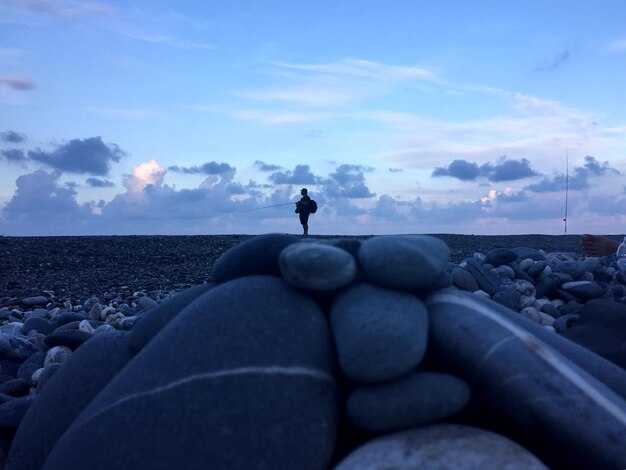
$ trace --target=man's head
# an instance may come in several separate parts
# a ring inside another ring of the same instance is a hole
[[[301,190],[301,194],[303,195],[307,195],[308,192],[306,188],[302,188]]]

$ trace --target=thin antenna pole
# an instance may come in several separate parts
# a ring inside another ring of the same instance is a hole
[[[568,189],[569,183],[568,160],[568,151],[567,142],[566,145],[566,168],[565,191],[565,212],[563,222],[564,220],[564,235],[567,235],[567,228],[568,206]]]

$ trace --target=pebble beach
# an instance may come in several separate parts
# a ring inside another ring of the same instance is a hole
[[[446,234],[387,236],[313,236],[305,239],[287,234],[263,235],[71,237],[0,237],[0,366],[0,401],[1,461],[8,459],[7,468],[97,468],[165,467],[184,458],[187,468],[397,468],[455,468],[462,461],[470,468],[500,468],[512,464],[525,468],[570,468],[573,461],[609,467],[626,461],[621,441],[626,429],[626,383],[623,339],[620,329],[626,316],[626,284],[612,257],[586,258],[579,252],[579,235],[478,236]],[[119,453],[109,452],[88,436],[122,428]],[[143,452],[133,436],[146,432],[156,448],[170,449],[158,457]],[[209,446],[197,436],[220,436]],[[154,422],[154,407],[169,411]],[[182,446],[167,431],[181,432]],[[571,427],[588,429],[571,437]],[[207,401],[223,405],[206,408]]]

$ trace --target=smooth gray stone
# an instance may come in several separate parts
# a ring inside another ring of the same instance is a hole
[[[489,251],[486,256],[485,262],[495,267],[508,264],[518,259],[519,255],[514,251],[510,249],[502,248],[497,248]]]
[[[59,315],[55,317],[52,321],[54,327],[57,328],[68,323],[76,321],[80,322],[81,321],[90,318],[84,313],[71,312],[67,312]]]
[[[38,395],[32,406],[23,418],[13,441],[7,461],[7,467],[16,470],[42,469],[48,455],[58,440],[78,415],[106,384],[114,376],[129,362],[134,354],[123,340],[125,333],[116,332],[96,336],[76,351],[50,379]]]
[[[388,434],[365,443],[344,458],[334,470],[406,470],[427,469],[431,470],[464,469],[468,470],[501,469],[548,470],[540,460],[518,444],[503,436],[483,429],[453,424],[441,424],[416,428],[393,434]]]
[[[331,291],[347,286],[356,278],[357,270],[355,258],[348,252],[340,248],[320,243],[296,243],[288,246],[281,251],[279,258],[279,264],[281,272],[286,281],[298,288],[316,291]]]
[[[350,238],[337,238],[339,239],[323,240],[321,242],[340,248],[346,251],[352,255],[356,259],[362,242],[361,240]]]
[[[514,265],[513,268],[515,276],[516,279],[520,279],[528,281],[533,283],[536,281],[527,272]]]
[[[10,322],[0,326],[0,334],[4,334],[12,336],[20,336],[24,334],[23,327],[23,323],[18,321],[13,321],[15,322]]]
[[[527,271],[530,276],[534,279],[538,279],[540,276],[544,271],[548,265],[547,261],[543,260],[542,260],[535,262]]]
[[[584,300],[588,300],[602,298],[604,294],[604,290],[601,286],[594,282],[586,281],[574,281],[572,282],[564,283],[561,288],[579,298]]]
[[[549,332],[538,333],[541,328],[491,301],[462,292],[449,290],[432,294],[426,302],[430,316],[432,351],[471,385],[473,393],[495,411],[505,417],[532,439],[537,447],[549,441],[555,452],[571,465],[599,468],[621,468],[626,466],[626,400],[606,385],[606,380],[624,389],[624,372],[607,377],[611,368],[606,361],[589,351],[576,350],[573,343]],[[586,367],[593,375],[579,367],[577,363]]]
[[[585,271],[584,267],[579,262],[575,261],[563,261],[555,265],[555,271],[566,274],[570,275],[574,279],[576,279],[583,275]]]
[[[46,297],[44,296],[31,296],[33,297],[29,297],[22,299],[21,303],[28,306],[45,305],[48,301]]]
[[[373,284],[361,283],[350,288],[338,295],[331,306],[330,320],[340,366],[347,377],[358,382],[372,382],[392,379],[407,373],[419,364],[426,351],[428,328],[428,318],[426,310],[421,300],[411,294],[382,288]]]
[[[395,380],[377,384],[359,386],[352,391],[347,400],[347,413],[352,422],[363,429],[374,432],[389,432],[424,424],[449,417],[461,411],[469,401],[471,392],[467,384],[459,378],[448,374],[435,372],[412,372]]]
[[[496,292],[493,296],[492,300],[514,311],[518,311],[518,305],[520,297],[520,292],[513,290],[505,290]]]
[[[139,351],[171,321],[177,315],[192,302],[215,286],[216,285],[212,283],[196,285],[177,294],[163,302],[155,309],[143,314],[127,335],[126,338],[130,347],[135,351]]]
[[[267,234],[256,236],[240,243],[223,253],[215,262],[212,267],[212,275],[218,283],[245,276],[258,275],[269,275],[280,276],[280,270],[278,260],[280,252],[288,245],[299,242],[299,239],[291,235],[283,234]]]
[[[427,289],[436,282],[440,274],[446,266],[450,255],[450,251],[447,245],[440,239],[426,235],[398,235],[373,237],[363,242],[359,251],[358,259],[362,269],[368,279],[380,286],[403,290],[416,289]]]
[[[73,350],[76,349],[93,336],[91,333],[78,330],[68,330],[58,329],[44,337],[44,343],[47,347],[51,348],[55,346],[66,346]]]
[[[30,381],[20,378],[16,378],[0,384],[0,394],[5,394],[17,397],[22,396],[27,394],[30,388]]]
[[[143,313],[148,312],[158,307],[159,305],[155,300],[147,296],[138,298],[136,302],[137,308],[137,313]]]
[[[568,329],[579,319],[579,315],[571,314],[563,315],[557,318],[552,325],[558,333],[563,333]]]
[[[29,357],[32,353],[36,352],[37,348],[29,341],[23,337],[18,337],[1,333],[0,334],[0,358],[4,358],[15,359],[19,361],[22,361]]]
[[[0,429],[4,428],[7,429],[13,429],[18,428],[25,415],[29,410],[34,400],[33,395],[27,395],[11,401],[8,401],[0,405]],[[5,466],[5,468],[11,468],[13,467]]]
[[[33,373],[38,369],[43,367],[45,356],[46,358],[46,352],[43,351],[39,351],[34,353],[26,359],[24,361],[20,366],[17,372],[17,377],[30,381]]]
[[[545,256],[538,250],[534,248],[524,247],[516,247],[511,250],[515,252],[520,260],[527,259],[540,260],[544,260]]]
[[[466,261],[466,268],[474,278],[481,289],[486,292],[491,296],[501,289],[500,283],[497,277],[490,271],[492,270],[486,268],[473,258],[468,258]]]
[[[594,272],[594,280],[598,282],[605,282],[609,283],[613,280],[614,272],[606,267]]]
[[[30,316],[24,323],[23,328],[23,332],[27,333],[32,330],[34,330],[45,335],[46,335],[53,331],[53,327],[49,321],[43,318],[35,317]]]
[[[323,469],[328,467],[337,436],[339,394],[334,377],[334,358],[332,341],[326,318],[315,302],[279,278],[271,276],[251,276],[236,279],[216,286],[171,320],[104,389],[81,414],[58,442],[43,469],[70,468],[74,470],[125,468],[178,468],[193,469],[222,468]]]
[[[558,308],[554,305],[550,303],[546,304],[546,305],[542,306],[541,311],[553,317],[554,318],[558,318],[562,315]]]

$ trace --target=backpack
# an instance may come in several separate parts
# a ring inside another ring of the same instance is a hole
[[[307,208],[309,213],[316,213],[318,206],[316,201],[311,199],[309,203]]]

